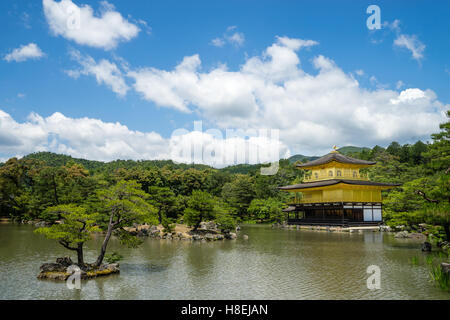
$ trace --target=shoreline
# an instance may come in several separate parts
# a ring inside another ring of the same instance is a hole
[[[209,241],[232,240],[237,239],[237,233],[233,232],[221,231],[213,221],[202,222],[196,231],[193,230],[185,224],[174,224],[173,229],[168,231],[161,225],[137,225],[133,227],[125,228],[124,229],[133,235],[161,240],[165,239],[170,240],[193,241]]]

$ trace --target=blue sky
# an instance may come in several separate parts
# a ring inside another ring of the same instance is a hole
[[[173,141],[171,134],[177,128],[193,129],[193,121],[203,120],[203,128],[258,130],[262,128],[280,129],[280,144],[283,154],[323,154],[333,145],[386,146],[392,140],[407,143],[426,138],[445,120],[443,114],[450,104],[450,44],[448,40],[450,3],[446,1],[333,1],[110,1],[70,0],[19,1],[5,0],[0,2],[0,26],[2,30],[0,52],[0,159],[42,150],[60,152],[91,159],[108,160],[119,158],[170,158],[167,146],[193,140],[193,133],[185,134],[187,140]],[[382,29],[368,31],[366,8],[373,4],[380,6]],[[68,29],[68,20],[78,16],[68,14],[67,8],[82,8],[78,29]],[[216,145],[212,137],[201,137],[202,141]]]

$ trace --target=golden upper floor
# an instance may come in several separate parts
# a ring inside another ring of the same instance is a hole
[[[367,176],[359,171],[361,169],[375,164],[375,162],[357,159],[340,154],[338,151],[334,150],[328,154],[318,159],[302,164],[298,164],[297,167],[308,171],[306,172],[304,182],[309,182],[333,179],[360,180],[368,180]]]

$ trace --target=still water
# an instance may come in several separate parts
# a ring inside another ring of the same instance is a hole
[[[417,255],[422,262],[426,255],[420,252],[420,243],[409,240],[394,239],[392,235],[371,232],[357,233],[342,233],[272,229],[268,226],[243,226],[237,240],[208,243],[147,239],[139,249],[130,249],[119,246],[113,239],[108,252],[117,251],[123,255],[120,275],[83,281],[81,290],[69,290],[63,282],[39,281],[36,277],[43,262],[51,262],[70,253],[55,242],[33,233],[34,227],[27,225],[0,224],[0,299],[450,299],[450,294],[435,288],[429,279],[428,270],[424,263],[413,265],[409,259]],[[365,271],[369,265],[378,265],[381,270],[381,290],[367,290],[366,282],[369,275]],[[94,261],[102,239],[100,237],[87,244],[85,261]],[[242,234],[248,234],[249,240],[242,240]]]

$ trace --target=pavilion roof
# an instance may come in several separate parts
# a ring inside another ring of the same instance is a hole
[[[351,185],[375,186],[391,187],[400,186],[400,184],[384,183],[375,182],[364,180],[356,180],[334,179],[329,179],[331,180],[326,180],[310,182],[305,183],[286,186],[280,187],[278,189],[282,190],[305,189],[312,188],[329,186],[339,184],[341,183]]]
[[[295,165],[300,168],[304,168],[322,165],[325,164],[335,161],[341,163],[349,164],[364,165],[373,165],[377,163],[373,161],[368,161],[354,158],[347,156],[335,151],[332,152],[318,159],[306,163],[300,164]]]

